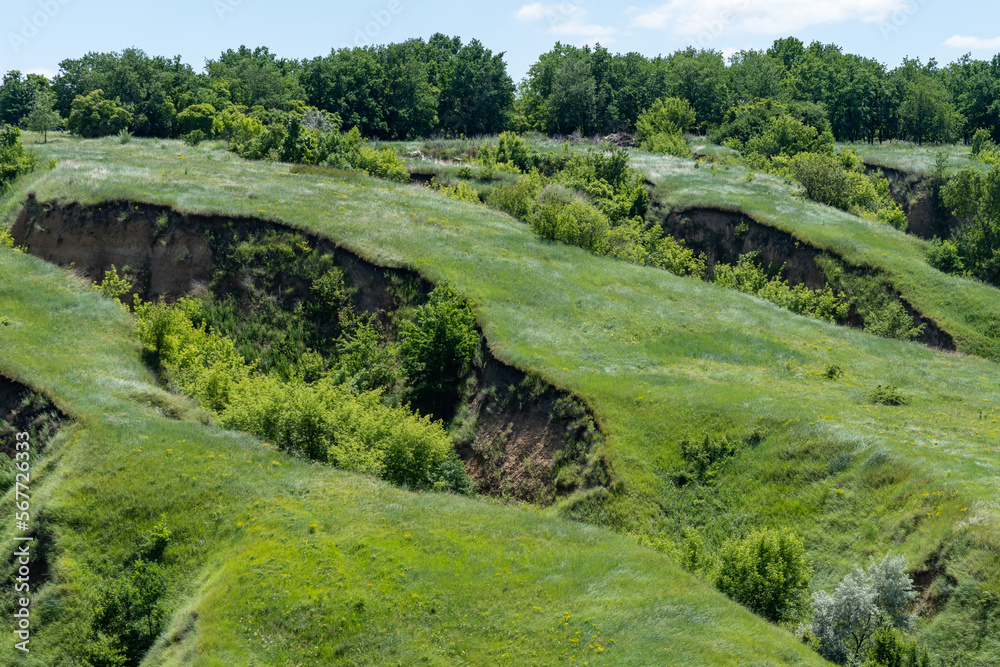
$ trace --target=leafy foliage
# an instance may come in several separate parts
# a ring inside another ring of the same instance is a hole
[[[26,150],[20,140],[20,130],[12,126],[2,126],[0,130],[0,190],[4,189],[8,183],[22,174],[27,173],[35,169],[37,165],[37,158]]]
[[[123,107],[111,100],[105,99],[103,90],[97,89],[84,96],[78,96],[74,99],[68,121],[68,129],[72,132],[86,138],[98,137],[116,134],[127,129],[132,120],[132,114]]]
[[[691,153],[681,135],[695,125],[695,113],[686,100],[674,97],[656,100],[651,107],[638,116],[636,130],[640,148],[651,152],[668,154],[680,157],[689,157]]]
[[[872,558],[866,568],[855,567],[842,581],[832,595],[822,590],[813,595],[814,618],[811,631],[819,640],[819,652],[828,659],[839,664],[862,658],[870,650],[876,656],[885,653],[899,655],[883,632],[890,629],[912,630],[915,619],[907,610],[911,602],[916,596],[911,579],[905,570],[906,562],[903,557],[887,554],[882,560]]]
[[[811,568],[805,557],[805,551],[802,539],[785,530],[759,530],[751,533],[743,539],[730,539],[722,546],[716,585],[721,592],[772,622],[780,622],[794,619],[805,603]]]
[[[452,446],[440,423],[382,403],[380,391],[352,392],[352,388],[324,377],[309,385],[297,377],[287,380],[260,374],[239,354],[232,340],[209,330],[205,322],[195,326],[198,305],[187,298],[173,306],[145,303],[136,308],[137,332],[145,346],[156,353],[166,375],[177,388],[214,412],[225,427],[243,430],[273,442],[286,451],[346,469],[376,475],[395,483],[416,488],[465,491],[469,488],[468,479],[456,476]]]
[[[433,290],[427,303],[417,308],[412,321],[404,322],[400,330],[399,352],[402,358],[402,370],[408,384],[408,396],[414,408],[425,414],[449,417],[467,374],[471,371],[473,360],[479,341],[473,313],[454,289],[446,285],[440,285]]]
[[[842,292],[838,294],[829,286],[821,290],[813,290],[802,284],[791,286],[784,280],[777,276],[769,277],[757,262],[760,253],[756,251],[740,256],[736,265],[720,264],[715,268],[714,279],[715,284],[760,297],[797,313],[832,322],[842,322],[846,320],[850,309],[850,303]]]

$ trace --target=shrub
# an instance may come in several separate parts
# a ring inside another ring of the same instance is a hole
[[[902,394],[895,385],[879,385],[869,393],[868,398],[871,403],[892,406],[899,406],[908,404],[910,402],[909,398]]]
[[[833,322],[841,322],[847,319],[850,309],[850,304],[843,293],[837,293],[829,286],[821,290],[812,290],[802,284],[791,286],[784,280],[779,277],[770,278],[757,263],[759,250],[739,256],[736,266],[722,264],[716,265],[714,279],[715,284],[757,296],[770,301],[793,312]]]
[[[651,107],[641,113],[638,117],[636,125],[636,132],[640,141],[659,134],[681,134],[687,132],[695,125],[696,115],[694,110],[686,99],[675,97],[656,99]]]
[[[543,179],[537,171],[527,174],[511,185],[499,185],[490,192],[487,198],[487,204],[492,207],[506,212],[515,217],[522,220],[527,220],[532,211],[536,199],[541,193],[544,186]]]
[[[899,300],[892,300],[881,308],[871,308],[861,309],[861,314],[864,320],[864,330],[869,333],[888,338],[894,338],[904,340],[911,340],[923,334],[926,324],[915,325],[912,317]]]
[[[378,150],[365,146],[360,146],[354,154],[348,156],[348,161],[352,167],[363,171],[371,176],[401,182],[408,182],[410,177],[404,163],[395,153],[393,149],[389,148]]]
[[[685,247],[683,240],[678,241],[673,236],[665,235],[650,242],[647,261],[650,265],[670,271],[676,275],[693,277],[701,279],[707,274],[706,257],[703,253],[696,256],[692,250]]]
[[[945,273],[961,275],[965,269],[958,247],[953,241],[934,238],[931,243],[926,252],[926,256],[929,264],[933,267]]]
[[[210,136],[213,131],[213,127],[215,123],[216,111],[215,107],[209,104],[195,104],[187,107],[176,116],[178,132],[182,135],[187,135],[197,130],[201,131],[203,136]]]
[[[521,171],[527,171],[530,167],[530,152],[527,144],[522,137],[515,133],[511,132],[504,132],[499,135],[496,151],[493,155],[495,163],[500,164],[511,164]]]
[[[671,155],[684,158],[688,158],[692,155],[690,149],[681,134],[671,134],[661,133],[650,136],[642,141],[639,146],[642,149],[652,153]]]
[[[117,301],[122,304],[121,297],[126,295],[132,287],[131,282],[125,275],[119,275],[114,264],[110,269],[105,272],[105,276],[101,283],[94,288],[107,298]]]
[[[184,143],[193,147],[199,145],[205,138],[205,134],[201,129],[196,129],[184,135],[183,138]]]
[[[110,100],[105,99],[103,90],[97,88],[85,96],[77,95],[72,104],[67,126],[70,132],[86,138],[98,137],[116,134],[128,128],[132,121],[132,114],[125,108]]]
[[[821,590],[813,595],[813,617],[812,632],[819,640],[819,652],[827,659],[840,664],[858,660],[871,650],[877,653],[896,653],[884,631],[894,629],[910,631],[915,619],[905,610],[916,596],[911,579],[905,570],[905,558],[888,554],[880,562],[872,558],[865,570],[856,566],[840,583],[833,595]]]
[[[152,645],[159,633],[164,617],[162,599],[166,591],[166,583],[163,568],[155,563],[138,559],[132,565],[129,573],[105,586],[96,603],[91,630],[93,635],[98,638],[98,649],[87,656],[93,665],[139,665],[142,657]]]
[[[355,393],[381,389],[389,389],[396,383],[398,376],[395,346],[381,345],[377,331],[369,321],[362,321],[351,334],[346,334],[339,339],[337,345],[339,359],[334,373],[339,382],[344,382]]]
[[[991,131],[985,128],[978,128],[972,138],[971,147],[971,152],[974,157],[978,157],[984,152],[991,152],[995,150],[996,146],[993,141]]]
[[[439,285],[431,293],[427,303],[417,308],[413,320],[404,322],[401,328],[399,351],[402,361],[402,368],[408,384],[408,398],[420,413],[448,417],[458,396],[461,385],[470,370],[479,339],[473,313],[455,290],[446,285]]]
[[[275,443],[282,450],[328,463],[352,471],[373,474],[393,482],[417,488],[469,492],[472,483],[456,467],[452,446],[441,424],[415,415],[405,408],[384,406],[380,391],[361,391],[353,394],[351,387],[323,377],[310,385],[295,377],[285,382],[274,375],[260,375],[239,355],[231,339],[208,331],[205,323],[195,327],[191,319],[197,317],[197,303],[186,299],[170,307],[160,304],[142,304],[136,309],[137,329],[144,344],[158,351],[162,366],[175,386],[214,412],[224,427],[240,429]],[[441,379],[436,363],[446,357],[448,349],[469,353],[468,347],[447,336],[433,336],[441,329],[454,330],[448,323],[462,318],[447,291],[437,295],[437,317],[425,316],[421,322],[444,351],[431,355],[426,377]]]
[[[438,190],[458,200],[477,204],[482,202],[479,192],[472,187],[467,181],[461,180],[454,186],[450,186],[434,183]]]
[[[539,207],[532,213],[530,220],[532,231],[543,238],[575,245],[599,254],[605,254],[610,248],[608,237],[611,229],[611,224],[606,215],[590,204],[579,200],[555,188],[550,188],[541,194]]]
[[[805,602],[811,568],[806,559],[802,539],[785,530],[759,530],[740,540],[732,539],[726,541],[721,550],[716,586],[721,592],[772,622],[793,620]]]
[[[0,130],[0,190],[4,189],[8,183],[22,174],[27,173],[35,169],[37,165],[37,159],[33,154],[26,151],[20,139],[20,130],[12,126],[3,126]]]
[[[682,135],[693,127],[696,119],[694,111],[686,100],[673,97],[655,101],[651,107],[639,115],[636,125],[636,130],[640,148],[651,152],[674,155],[680,157],[690,157],[691,153]]]

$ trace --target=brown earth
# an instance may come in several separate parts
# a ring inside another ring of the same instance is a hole
[[[180,213],[164,207],[128,202],[111,202],[96,206],[42,204],[30,194],[11,231],[16,243],[33,255],[75,270],[91,281],[100,281],[112,265],[129,268],[141,300],[175,300],[209,283],[214,277],[213,237],[225,234],[241,238],[254,231],[294,231],[305,237],[313,248],[332,255],[353,288],[356,309],[382,315],[398,307],[398,292],[405,291],[423,299],[435,286],[410,269],[379,267],[331,240],[264,220]],[[609,482],[607,462],[593,451],[601,436],[591,413],[577,398],[497,359],[483,340],[482,360],[463,417],[472,430],[457,447],[469,472],[485,492],[541,503],[552,502],[557,496]]]
[[[960,220],[949,212],[935,206],[930,177],[909,173],[896,169],[866,164],[866,173],[881,171],[888,181],[893,199],[902,206],[908,221],[908,233],[928,240],[935,237],[944,239],[949,237],[953,229],[961,224]]]

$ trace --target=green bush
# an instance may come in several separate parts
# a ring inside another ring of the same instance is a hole
[[[360,146],[354,154],[348,156],[348,161],[352,167],[363,171],[371,176],[401,182],[408,182],[410,177],[403,161],[398,157],[393,149],[389,148],[378,150],[365,146]]]
[[[971,143],[971,153],[975,158],[986,152],[992,152],[996,150],[996,146],[992,138],[992,133],[987,128],[980,128],[976,130]]]
[[[678,241],[673,236],[665,235],[653,240],[649,247],[647,262],[652,266],[667,270],[676,275],[693,277],[701,279],[707,274],[706,258],[704,253],[696,256],[692,250],[685,247],[683,240]]]
[[[178,132],[182,135],[187,135],[197,130],[201,131],[203,136],[211,136],[213,132],[213,127],[215,123],[216,111],[215,107],[209,104],[194,104],[186,108],[177,115],[176,119]]]
[[[199,145],[206,137],[205,133],[200,129],[196,129],[184,135],[183,138],[184,143],[193,147]]]
[[[864,330],[868,333],[888,338],[894,338],[902,340],[911,340],[923,334],[926,324],[915,325],[912,317],[899,300],[892,300],[880,308],[859,308],[859,312],[864,320]]]
[[[346,384],[354,393],[383,389],[391,389],[396,383],[398,376],[395,346],[381,344],[378,333],[369,321],[361,321],[352,333],[343,335],[337,342],[338,362],[335,371],[337,380]]]
[[[910,402],[909,398],[902,394],[896,386],[892,385],[882,385],[880,384],[868,394],[868,399],[871,403],[892,406],[899,406],[908,404]]]
[[[639,147],[643,150],[653,153],[672,155],[677,157],[688,158],[692,155],[690,149],[681,134],[671,134],[662,133],[651,135],[640,142]]]
[[[408,385],[407,395],[414,408],[423,413],[448,418],[459,395],[461,387],[471,369],[479,338],[473,313],[458,293],[448,285],[439,285],[431,293],[427,303],[417,308],[413,320],[404,322],[400,329],[399,353],[402,361],[402,369]]]
[[[740,256],[736,265],[720,264],[715,267],[714,283],[765,299],[794,312],[832,322],[844,322],[850,313],[850,304],[843,293],[837,293],[829,286],[821,290],[812,290],[802,284],[791,286],[784,280],[779,277],[770,278],[758,264],[759,250]]]
[[[680,157],[690,157],[691,153],[682,135],[694,126],[696,119],[694,111],[686,100],[680,98],[672,97],[656,100],[651,107],[639,115],[636,125],[636,130],[639,147],[650,152],[673,155]]]
[[[97,639],[96,646],[88,651],[87,659],[95,667],[99,665],[138,665],[159,634],[165,615],[162,600],[166,592],[166,580],[163,568],[157,563],[138,559],[131,566],[129,573],[105,586],[96,603],[91,628],[92,635]]]
[[[599,254],[605,254],[609,248],[608,235],[611,229],[611,223],[603,213],[593,206],[556,187],[549,186],[539,198],[539,204],[529,219],[533,232],[546,239],[578,246]]]
[[[97,89],[84,96],[79,95],[73,100],[67,126],[70,132],[86,138],[98,137],[117,134],[121,131],[127,129],[132,121],[132,114],[125,108],[110,100],[105,99],[103,90]]]
[[[863,164],[853,151],[845,150],[838,156],[806,152],[795,155],[788,163],[789,174],[804,187],[806,196],[816,202],[844,210],[858,216],[877,221],[905,230],[907,223],[906,215],[899,204],[893,200],[887,179],[881,174],[865,175]]]
[[[532,171],[510,185],[499,185],[492,190],[487,197],[486,203],[490,206],[505,212],[521,220],[528,220],[535,204],[535,200],[541,193],[544,187],[544,178],[536,171]]]
[[[806,559],[803,540],[785,529],[755,531],[743,539],[730,539],[725,542],[720,552],[716,585],[719,590],[752,611],[773,622],[793,621],[805,605],[811,568]]]
[[[926,252],[926,256],[929,264],[933,267],[945,273],[960,275],[964,274],[965,268],[958,247],[953,241],[934,238],[931,243]]]
[[[12,126],[3,126],[0,130],[0,190],[4,189],[9,183],[20,175],[34,170],[37,166],[37,159],[33,154],[26,151],[20,139],[20,130]]]

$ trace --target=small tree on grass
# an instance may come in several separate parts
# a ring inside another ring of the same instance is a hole
[[[805,602],[811,567],[806,560],[802,539],[785,530],[763,530],[754,532],[742,540],[730,539],[722,547],[716,585],[719,590],[754,612],[773,622],[792,620]]]
[[[401,329],[400,350],[403,371],[409,385],[409,398],[413,407],[424,413],[447,419],[459,394],[462,382],[469,373],[478,338],[473,314],[459,294],[449,286],[443,285],[432,290],[428,303],[418,308],[412,322],[404,322]]]
[[[47,132],[57,127],[63,123],[63,119],[58,112],[54,110],[55,94],[46,90],[36,92],[31,112],[26,117],[26,125],[29,130],[43,133],[43,143],[47,143]]]
[[[904,557],[887,555],[880,561],[872,559],[865,570],[856,566],[842,581],[832,595],[822,590],[813,595],[814,618],[811,632],[819,639],[819,652],[828,659],[839,664],[860,660],[872,649],[883,653],[892,649],[891,642],[883,635],[894,630],[910,631],[915,619],[906,611],[915,596],[911,579],[905,570]]]

